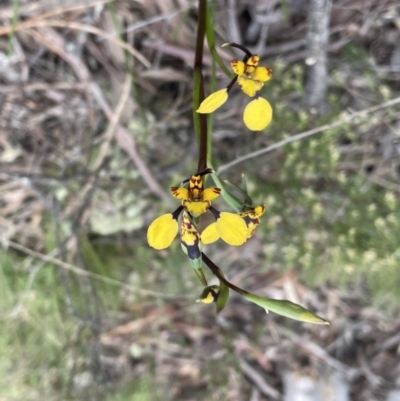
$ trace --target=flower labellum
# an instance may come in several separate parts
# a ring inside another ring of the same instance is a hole
[[[246,107],[244,111],[243,119],[245,124],[247,128],[253,131],[260,131],[266,128],[271,122],[273,113],[272,108],[269,102],[265,99],[261,97],[257,97],[257,98],[251,101]]]

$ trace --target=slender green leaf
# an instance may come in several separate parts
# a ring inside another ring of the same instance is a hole
[[[309,323],[329,325],[331,323],[299,305],[287,300],[279,300],[260,297],[253,294],[248,293],[242,295],[250,301],[265,309],[267,312],[270,311],[283,316],[296,320]]]
[[[200,281],[204,286],[206,286],[208,285],[207,280],[205,276],[202,268],[201,267],[199,268],[193,268],[193,269],[196,275]],[[191,266],[193,267],[193,265]]]
[[[243,204],[247,206],[252,206],[252,200],[248,193],[247,192],[247,183],[245,179],[245,175],[243,173],[242,175],[242,181],[244,185],[245,189],[243,189],[237,185],[233,183],[228,180],[224,180],[224,184],[225,183],[229,185],[240,193],[244,198]]]
[[[217,52],[215,47],[214,30],[214,6],[214,1],[212,1],[207,13],[206,18],[206,37],[210,52],[213,58],[218,64],[222,70],[227,76],[227,77],[232,78],[234,74],[228,69],[223,61]]]
[[[15,35],[15,27],[17,22],[19,9],[20,5],[20,0],[13,0],[12,12],[11,31],[8,40],[8,54],[11,55],[13,51],[13,43]]]
[[[217,313],[221,312],[224,308],[229,298],[229,287],[228,287],[222,282],[220,282],[220,291],[216,304],[216,309]]]
[[[221,190],[221,195],[225,201],[231,208],[237,212],[241,211],[243,207],[243,205],[241,201],[236,197],[229,192],[226,188],[226,186],[215,173],[211,175],[216,186],[217,185]],[[209,162],[209,167],[212,168],[212,167]]]

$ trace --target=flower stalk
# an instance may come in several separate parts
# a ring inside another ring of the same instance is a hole
[[[197,32],[195,57],[194,66],[194,77],[193,100],[193,114],[195,131],[199,146],[198,165],[197,172],[204,171],[207,167],[207,154],[208,144],[207,123],[207,119],[205,115],[199,115],[196,111],[201,103],[204,99],[204,89],[203,66],[203,55],[205,31],[206,27],[207,4],[207,0],[199,0],[199,12]]]

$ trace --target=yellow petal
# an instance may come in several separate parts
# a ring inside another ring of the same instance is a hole
[[[271,79],[272,75],[272,70],[268,68],[264,67],[257,67],[254,72],[253,79],[263,82],[265,82]]]
[[[250,208],[239,214],[242,218],[248,217],[254,219],[260,217],[264,214],[265,210],[265,205],[260,205],[253,208]]]
[[[205,213],[208,210],[210,206],[210,202],[208,201],[197,201],[185,200],[182,204],[187,211],[195,216],[198,216]]]
[[[248,230],[248,238],[251,238],[256,228],[260,223],[260,220],[258,219],[251,219],[248,221],[245,220],[247,224]]]
[[[217,226],[216,221],[208,226],[202,231],[201,236],[201,240],[203,244],[210,244],[218,240],[220,237],[219,233],[217,229]]]
[[[243,61],[234,59],[234,60],[231,61],[231,65],[232,69],[235,74],[240,75],[244,74],[245,68],[245,64]]]
[[[221,189],[219,188],[207,188],[202,191],[202,196],[203,200],[207,200],[210,201],[215,199],[220,195]]]
[[[171,187],[171,193],[175,198],[180,199],[186,199],[189,197],[189,193],[188,189],[181,187]]]
[[[172,213],[168,213],[159,217],[152,222],[148,229],[147,234],[147,239],[150,246],[154,248],[159,250],[164,249],[170,246],[178,231],[178,221],[174,218]]]
[[[252,79],[249,79],[244,76],[239,76],[237,81],[241,88],[244,93],[251,97],[254,97],[259,90],[263,87],[263,83],[260,81],[256,81]]]
[[[217,229],[220,236],[225,242],[232,246],[238,246],[243,244],[247,240],[248,236],[248,230],[247,226],[245,222],[239,215],[231,213],[225,212],[221,212],[218,219],[216,221]]]
[[[261,205],[254,208],[254,213],[256,217],[260,217],[264,214],[265,210],[265,205]]]
[[[207,303],[205,304],[216,302],[218,298],[220,291],[220,287],[215,285],[213,285],[205,288],[197,301],[198,302]]]
[[[258,64],[259,60],[259,56],[258,55],[254,55],[250,57],[247,62],[246,61],[247,66],[255,66],[255,68]]]
[[[200,268],[201,266],[201,258],[200,241],[200,237],[198,232],[196,228],[191,222],[187,213],[183,212],[181,224],[181,231],[180,229],[181,237],[181,244],[185,252],[188,256],[190,260],[200,261]]]
[[[181,235],[181,240],[184,244],[186,248],[194,246],[198,248],[199,248],[200,237],[196,228],[191,222],[186,212],[183,212],[180,231]]]
[[[251,101],[246,107],[244,111],[243,119],[245,124],[247,128],[253,131],[260,131],[267,127],[271,121],[273,112],[271,106],[268,101],[261,97],[259,97]]]
[[[225,88],[213,93],[203,100],[198,109],[197,112],[202,114],[206,114],[214,112],[217,109],[225,103],[228,98],[228,93],[227,88]]]

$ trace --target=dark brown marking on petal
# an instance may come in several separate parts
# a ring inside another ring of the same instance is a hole
[[[210,206],[208,209],[210,210],[216,220],[220,217],[220,212],[216,209],[214,207]]]
[[[251,66],[253,67],[257,66],[259,61],[259,57],[257,55],[253,55],[252,58],[251,56],[247,62],[247,66]]]
[[[178,193],[178,191],[180,187],[171,187],[170,189],[172,194],[175,195],[179,194]]]
[[[172,215],[173,219],[178,220],[178,218],[183,209],[183,206],[182,205],[180,206],[173,212],[172,211]]]

